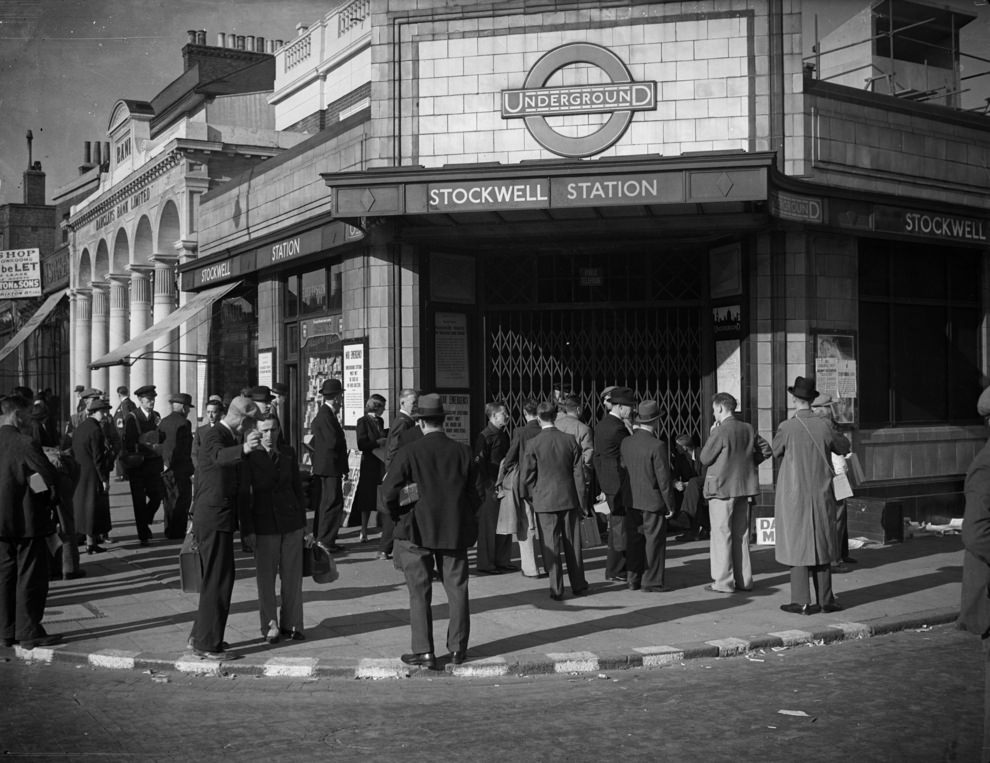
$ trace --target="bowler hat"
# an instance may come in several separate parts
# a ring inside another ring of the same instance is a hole
[[[610,395],[610,399],[613,405],[627,405],[632,406],[636,404],[635,397],[633,390],[627,387],[615,387]]]
[[[135,396],[139,398],[151,398],[157,396],[156,385],[146,385],[135,390]]]
[[[179,403],[192,408],[192,399],[190,394],[184,393],[175,393],[169,396],[169,403]]]
[[[977,406],[977,410],[979,415],[984,418],[990,416],[990,387],[987,387],[981,394],[978,399]]]
[[[650,400],[646,400],[639,403],[636,420],[639,423],[648,423],[659,419],[660,415],[660,407],[657,401]]]
[[[95,388],[87,388],[81,391],[81,398],[85,400],[85,399],[102,397],[103,391]]]
[[[109,410],[111,407],[108,401],[99,397],[93,397],[95,398],[90,398],[85,409],[89,414],[99,410]]]
[[[413,413],[413,418],[418,419],[418,418],[446,416],[440,396],[434,393],[419,396],[419,398],[417,406]]]
[[[287,384],[279,382],[276,382],[271,385],[271,390],[274,394],[282,396],[287,396],[289,389]]]
[[[335,378],[330,378],[325,380],[320,390],[320,394],[325,397],[329,397],[341,394],[343,391],[343,387],[341,381]]]
[[[793,386],[787,388],[789,393],[796,398],[809,402],[815,400],[819,393],[815,386],[815,379],[798,376]]]
[[[257,386],[249,389],[249,396],[253,401],[267,403],[271,402],[274,398],[269,387],[267,386]]]

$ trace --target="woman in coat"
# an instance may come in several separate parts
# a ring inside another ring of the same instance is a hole
[[[367,533],[371,513],[377,509],[377,490],[383,474],[383,460],[375,451],[380,454],[386,441],[384,426],[381,416],[385,409],[385,398],[376,394],[367,400],[366,415],[357,420],[356,429],[357,445],[362,454],[359,479],[352,508],[353,513],[359,514],[361,523],[360,542],[366,542],[368,538]]]
[[[98,544],[102,535],[109,532],[111,526],[107,488],[108,475],[113,465],[113,453],[108,449],[102,429],[102,421],[109,414],[110,402],[100,398],[92,398],[87,405],[87,417],[74,432],[72,439],[72,452],[78,468],[78,477],[73,494],[73,502],[76,530],[86,535],[87,553],[92,554],[106,551]]]
[[[837,555],[836,520],[836,504],[832,487],[831,453],[843,455],[850,451],[848,439],[811,411],[811,403],[818,395],[813,379],[797,377],[794,386],[788,388],[795,415],[780,425],[773,441],[773,455],[780,463],[775,495],[776,560],[791,567],[791,603],[780,606],[785,611],[800,614],[813,614],[819,611],[834,612],[840,609],[831,589],[831,562]],[[817,604],[810,602],[809,575],[813,575]]]

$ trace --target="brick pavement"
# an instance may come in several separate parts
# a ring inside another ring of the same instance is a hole
[[[465,677],[526,673],[579,672],[665,664],[695,657],[727,656],[755,649],[805,642],[849,639],[955,620],[958,610],[963,546],[958,536],[921,536],[897,544],[854,551],[859,563],[833,578],[842,613],[801,616],[780,612],[779,605],[788,602],[788,570],[774,562],[772,547],[758,547],[753,550],[754,591],[724,596],[703,590],[709,581],[707,542],[669,543],[666,593],[644,593],[604,582],[604,548],[585,552],[591,595],[556,602],[549,599],[547,581],[524,578],[519,573],[470,578],[472,629],[468,663],[447,667],[444,674]],[[438,674],[401,664],[398,656],[410,648],[407,595],[402,576],[389,561],[375,560],[376,542],[357,544],[357,528],[344,531],[340,541],[351,551],[337,558],[341,578],[327,586],[304,580],[306,641],[268,645],[261,639],[251,556],[237,552],[237,575],[226,639],[243,659],[222,663],[198,659],[185,648],[198,597],[180,592],[178,577],[178,542],[163,541],[160,521],[154,525],[155,539],[150,547],[139,547],[134,531],[126,483],[114,483],[110,489],[115,541],[107,553],[82,557],[87,578],[52,583],[45,620],[48,631],[65,635],[65,642],[57,647],[13,650],[21,660],[72,661],[107,668],[175,669],[195,673],[228,673],[302,677],[392,678]],[[435,632],[439,649],[443,646],[447,611],[442,586],[434,587]]]

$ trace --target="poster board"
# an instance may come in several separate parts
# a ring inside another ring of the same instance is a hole
[[[343,342],[343,375],[342,379],[344,390],[341,424],[345,427],[356,427],[357,422],[364,414],[365,403],[367,399],[366,388],[366,363],[367,347],[365,340]]]
[[[274,370],[274,349],[264,349],[258,351],[258,385],[271,388],[274,378],[273,374]]]
[[[856,425],[858,390],[858,374],[856,348],[856,335],[850,332],[814,332],[815,377],[816,387],[820,393],[829,394],[833,400],[833,412],[836,424],[849,425]]]
[[[462,313],[437,312],[434,319],[434,342],[436,370],[435,382],[437,388],[465,388],[470,387],[467,315]]]

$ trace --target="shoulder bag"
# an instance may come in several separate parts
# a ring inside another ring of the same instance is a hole
[[[853,496],[853,492],[849,481],[848,476],[845,472],[837,474],[833,470],[831,462],[820,445],[811,434],[809,429],[800,417],[795,416],[809,435],[816,448],[825,460],[829,471],[832,475],[832,487],[834,496],[837,501],[841,501]]]

